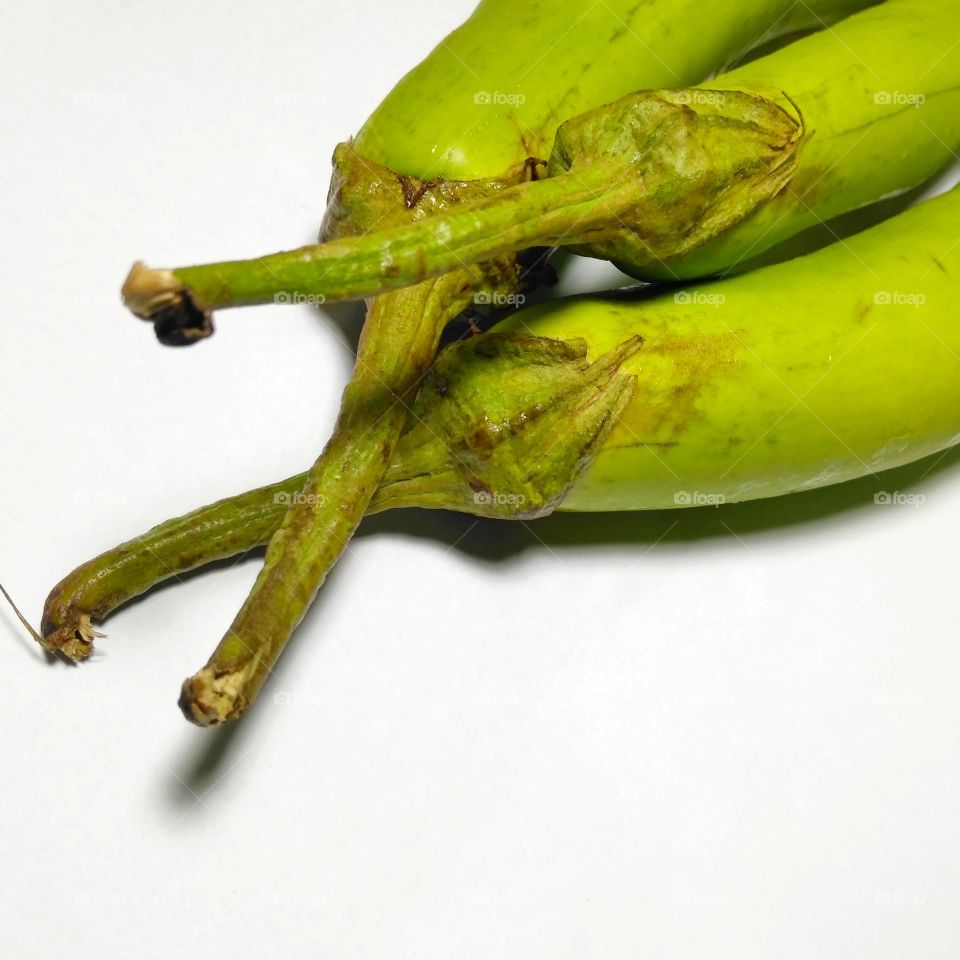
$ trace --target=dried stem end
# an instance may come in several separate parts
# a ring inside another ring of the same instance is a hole
[[[183,682],[178,704],[186,719],[201,727],[219,726],[240,716],[248,706],[243,691],[250,675],[257,663],[255,659],[235,670],[217,671],[208,666]]]
[[[158,340],[167,346],[184,346],[193,344],[212,335],[214,330],[211,312],[199,306],[188,289],[170,270],[150,268],[138,260],[132,267],[123,285],[121,292],[124,303],[138,317],[153,323]]]
[[[36,631],[20,610],[7,590],[0,583],[0,592],[10,605],[19,621],[33,639],[48,653],[58,654],[74,662],[87,659],[92,652],[94,639],[106,635],[93,630],[90,615],[69,612],[60,625],[55,627],[45,621],[42,625],[42,632]]]
[[[45,650],[59,655],[73,662],[78,662],[88,659],[93,651],[95,639],[107,636],[93,629],[90,616],[85,614],[74,614],[58,628],[44,634],[41,644]]]

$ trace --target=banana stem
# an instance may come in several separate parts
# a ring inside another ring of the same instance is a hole
[[[548,179],[526,182],[491,196],[403,226],[252,259],[159,270],[135,263],[123,287],[123,298],[134,314],[153,321],[179,303],[189,312],[206,314],[218,309],[275,302],[357,300],[419,283],[455,270],[531,247],[588,242],[592,233],[618,221],[635,200],[642,181],[638,172],[618,163],[606,162]]]

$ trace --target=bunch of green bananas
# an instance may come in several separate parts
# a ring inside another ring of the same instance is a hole
[[[212,726],[244,712],[364,513],[404,506],[444,508],[505,519],[577,511],[659,509],[773,496],[845,480],[909,462],[960,441],[960,332],[953,315],[960,288],[959,193],[951,192],[852,238],[798,259],[750,271],[751,260],[815,224],[917,186],[946,166],[960,145],[960,59],[943,55],[943,38],[958,35],[960,8],[928,0],[782,2],[767,0],[705,6],[689,0],[594,5],[484,0],[472,17],[397,85],[353,141],[338,148],[322,244],[259,259],[157,271],[137,264],[124,287],[127,304],[169,343],[190,343],[211,334],[214,309],[271,301],[289,290],[325,298],[372,297],[353,375],[332,440],[309,473],[202,508],[109,551],[70,573],[48,597],[39,642],[75,660],[90,655],[94,621],[169,576],[267,542],[266,564],[249,599],[205,668],[184,683],[180,705],[190,720]],[[654,287],[553,303],[512,313],[492,331],[437,350],[448,322],[478,303],[508,301],[537,281],[529,248],[556,245],[613,262]],[[833,24],[694,87],[772,35]]]

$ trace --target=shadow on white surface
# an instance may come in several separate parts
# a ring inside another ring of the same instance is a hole
[[[835,532],[837,525],[895,522],[896,510],[877,510],[874,499],[880,482],[875,476],[799,494],[739,504],[669,511],[598,514],[559,514],[529,523],[487,520],[445,511],[407,510],[378,515],[365,521],[357,535],[361,539],[391,536],[432,541],[440,546],[490,565],[502,564],[528,552],[615,548],[619,552],[634,545],[646,553],[655,545],[658,551],[694,549],[705,544],[734,538],[745,544],[757,537],[818,535],[825,527]],[[178,819],[205,814],[204,798],[221,784],[254,746],[272,713],[267,707],[277,690],[282,691],[298,673],[298,651],[323,641],[326,603],[336,592],[335,569],[259,696],[263,703],[238,722],[216,730],[190,731],[188,747],[180,747],[168,764],[169,776],[164,778],[164,804]],[[960,448],[953,449],[881,475],[883,488],[918,494],[960,477]],[[135,606],[185,582],[237,565],[237,561],[229,558],[159,585],[125,606]],[[240,563],[260,562],[262,550],[251,551]]]

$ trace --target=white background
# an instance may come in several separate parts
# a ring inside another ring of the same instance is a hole
[[[111,618],[97,659],[78,668],[46,663],[7,611],[0,615],[0,948],[7,957],[509,957],[954,958],[959,954],[960,660],[955,562],[960,506],[960,455],[894,473],[884,488],[925,495],[922,507],[874,507],[875,480],[769,503],[677,514],[553,518],[528,527],[416,512],[366,523],[329,582],[251,716],[218,733],[189,727],[175,706],[181,680],[205,661],[257,574],[256,557],[159,591]],[[135,256],[160,264],[250,255],[309,241],[323,211],[332,147],[355,130],[395,80],[471,10],[472,0],[139,4],[38,2],[4,10],[0,174],[3,459],[0,576],[35,621],[49,587],[75,564],[174,513],[305,468],[328,434],[349,368],[358,310],[268,307],[221,316],[217,338],[192,350],[166,350],[118,304],[117,288]],[[562,289],[602,285],[611,273],[581,264]]]

